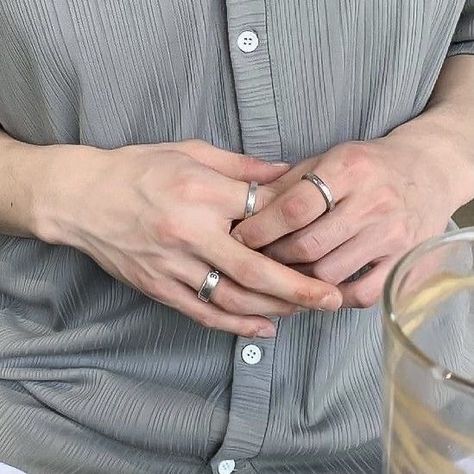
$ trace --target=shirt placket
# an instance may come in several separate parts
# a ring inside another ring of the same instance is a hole
[[[282,154],[281,143],[272,78],[270,56],[268,47],[267,30],[267,24],[265,0],[227,0],[227,22],[230,54],[236,94],[242,139],[243,151],[247,154],[259,157],[268,161],[280,160]]]
[[[258,455],[262,446],[268,422],[273,371],[274,353],[277,339],[251,339],[239,337],[236,342],[234,362],[232,391],[228,425],[223,444],[211,462],[214,474],[230,474],[235,471],[241,474],[256,473],[250,460]],[[278,321],[275,317],[274,322],[278,328]]]
[[[281,160],[281,143],[274,96],[268,47],[265,0],[228,0],[227,5],[228,36],[244,153],[270,161]],[[256,473],[250,460],[258,455],[261,449],[268,423],[275,349],[277,339],[251,339],[238,337],[236,341],[229,418],[227,429],[222,446],[211,461],[214,474],[230,474],[235,471],[241,474]],[[278,318],[273,318],[274,322],[278,329]]]

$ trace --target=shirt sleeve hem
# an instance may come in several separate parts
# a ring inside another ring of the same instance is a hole
[[[456,42],[451,44],[448,50],[447,57],[450,57],[464,54],[473,55],[474,55],[474,40],[472,41]]]

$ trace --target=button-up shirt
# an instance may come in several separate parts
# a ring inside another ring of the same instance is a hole
[[[152,300],[109,276],[90,257],[69,246],[51,245],[39,240],[0,235],[0,461],[31,474],[130,474],[379,473],[381,458],[381,312],[378,306],[366,310],[342,309],[336,312],[307,311],[276,319],[278,333],[275,339],[248,339],[201,327],[172,308]],[[295,163],[345,141],[377,138],[423,111],[447,55],[474,53],[474,1],[452,0],[0,0],[0,124],[13,137],[34,144],[71,143],[110,148],[124,145],[201,138],[216,146],[266,159]]]

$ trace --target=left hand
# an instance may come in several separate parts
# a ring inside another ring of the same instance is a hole
[[[449,146],[438,146],[435,140],[420,140],[416,133],[405,136],[403,132],[367,142],[350,142],[336,146],[318,157],[305,160],[270,185],[275,197],[256,215],[243,221],[233,230],[232,235],[252,249],[261,249],[264,254],[280,262],[291,266],[306,274],[339,286],[344,298],[344,307],[369,307],[378,301],[386,277],[396,261],[413,246],[430,237],[444,231],[450,217],[456,208],[449,187],[451,183],[435,154],[445,153],[445,165]],[[326,204],[321,194],[314,184],[307,180],[300,180],[301,176],[308,171],[314,172],[329,186],[336,202],[333,212],[326,213]],[[370,269],[355,281],[344,281],[368,264]]]

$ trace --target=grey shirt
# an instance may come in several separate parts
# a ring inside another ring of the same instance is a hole
[[[32,474],[232,473],[373,473],[380,472],[381,312],[378,306],[367,310],[342,309],[335,314],[311,311],[278,320],[278,338],[250,340],[203,328],[171,308],[151,300],[110,277],[88,257],[72,247],[49,245],[38,240],[0,236],[0,460]],[[444,0],[0,0],[0,123],[10,135],[34,144],[79,143],[105,147],[200,138],[221,147],[272,160],[284,160],[295,163],[347,140],[377,138],[420,113],[426,104],[447,54],[474,53],[474,0]],[[252,53],[239,50],[238,36],[246,30],[258,36],[258,45]],[[258,364],[247,364],[242,356],[251,343],[262,353]]]

